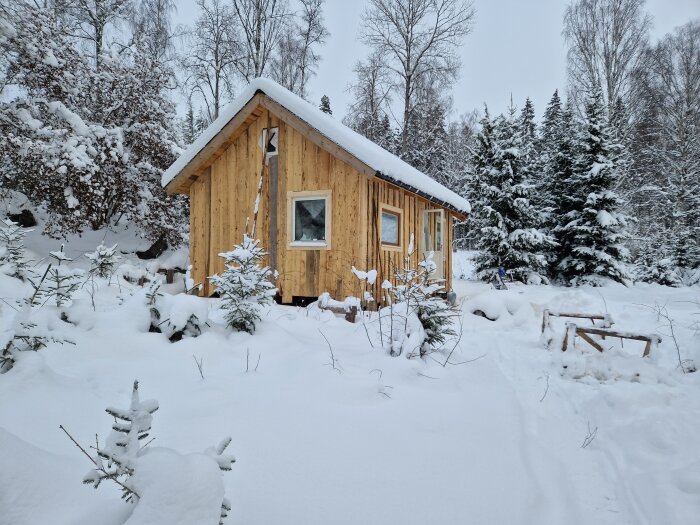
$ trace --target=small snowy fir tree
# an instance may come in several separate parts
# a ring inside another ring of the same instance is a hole
[[[236,330],[253,333],[256,327],[256,322],[261,319],[260,315],[261,307],[272,303],[276,290],[272,282],[273,274],[271,268],[261,266],[263,257],[268,254],[259,246],[259,240],[255,240],[245,234],[241,245],[235,245],[232,251],[220,253],[219,256],[225,259],[226,270],[220,275],[215,275],[210,278],[211,283],[215,286],[222,300],[222,307],[226,312],[225,316],[228,326]]]
[[[96,276],[103,278],[111,278],[114,272],[117,263],[122,257],[116,253],[117,244],[115,244],[111,247],[107,247],[101,243],[94,252],[85,254],[85,255],[91,262],[90,274]]]
[[[144,467],[143,458],[149,454],[158,454],[161,458],[161,469],[163,458],[174,458],[179,466],[187,465],[185,458],[173,450],[154,447],[147,448],[148,442],[144,443],[150,432],[154,413],[160,406],[156,400],[141,401],[139,396],[138,381],[134,381],[130,406],[127,410],[110,407],[105,410],[114,420],[111,432],[105,441],[104,446],[96,445],[96,457],[89,456],[95,467],[84,476],[83,483],[98,488],[105,479],[120,485],[122,492],[122,499],[136,505],[154,482],[153,462]],[[224,453],[231,441],[230,437],[223,439],[216,447],[209,447],[203,454],[209,457],[221,471],[230,471],[235,460],[234,456]],[[225,496],[220,505],[219,522],[221,525],[231,508],[229,501]],[[146,468],[150,473],[139,481],[137,473]],[[213,509],[202,507],[202,516],[210,517]],[[87,455],[85,451],[62,426],[61,427],[73,442]],[[192,495],[183,493],[178,495],[186,499]],[[191,476],[191,472],[183,471],[182,476]],[[209,478],[207,482],[221,483],[220,481]],[[195,497],[201,498],[200,494],[196,492]],[[171,472],[165,468],[167,475]],[[199,492],[201,487],[196,487]]]
[[[0,271],[14,277],[24,280],[27,275],[28,267],[25,256],[24,236],[32,230],[26,230],[8,219],[4,221],[4,226],[0,227]]]
[[[55,262],[50,265],[48,271],[46,279],[46,287],[44,293],[45,297],[54,297],[57,306],[60,307],[71,303],[73,295],[79,287],[79,273],[68,267],[66,263],[73,261],[64,254],[64,246],[62,245],[60,250],[50,252],[50,256]]]
[[[321,99],[321,102],[319,108],[321,111],[330,115],[333,113],[330,104],[330,100],[328,96],[327,95],[323,95]]]
[[[573,174],[567,182],[567,212],[560,216],[560,224],[554,229],[562,248],[563,259],[559,263],[558,268],[569,284],[576,285],[586,283],[600,285],[602,277],[624,282],[630,278],[627,265],[630,253],[622,243],[628,237],[627,230],[628,219],[620,210],[622,201],[615,191],[619,176],[616,160],[620,155],[622,146],[612,141],[607,122],[602,92],[599,86],[595,86],[589,94],[586,104],[585,117],[578,141],[579,154],[576,158]]]
[[[104,447],[97,447],[97,456],[94,460],[98,468],[90,470],[83,479],[83,483],[92,485],[96,488],[106,479],[116,482],[121,486],[123,493],[121,497],[127,501],[136,503],[139,499],[136,491],[129,481],[134,473],[137,459],[144,447],[142,440],[146,438],[151,428],[152,414],[159,408],[158,401],[152,400],[140,401],[138,389],[138,381],[134,381],[130,406],[127,410],[109,407],[105,411],[115,419],[111,432],[107,438]]]
[[[515,108],[511,106],[508,117],[500,116],[494,124],[487,115],[482,122],[483,129],[479,136],[474,158],[476,173],[473,182],[476,186],[475,193],[482,208],[479,220],[480,232],[477,245],[482,252],[476,259],[479,278],[491,280],[501,266],[510,271],[515,278],[527,282],[532,274],[543,275],[547,272],[547,262],[543,252],[555,243],[552,238],[538,229],[543,220],[543,213],[533,205],[531,199],[534,189],[529,179],[529,161],[526,155],[529,132],[520,119],[515,118]]]

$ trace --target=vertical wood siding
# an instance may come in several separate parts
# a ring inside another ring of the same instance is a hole
[[[318,146],[299,132],[260,107],[244,124],[246,128],[190,187],[190,262],[194,281],[204,284],[203,294],[209,295],[215,291],[209,286],[207,277],[224,270],[223,259],[217,254],[229,250],[242,239],[248,217],[252,221],[258,182],[262,165],[261,133],[269,125],[279,128],[278,149],[278,195],[275,203],[270,203],[268,173],[266,169],[256,232],[264,248],[269,251],[270,206],[277,206],[277,256],[278,286],[283,302],[291,302],[294,296],[314,297],[327,290],[335,298],[361,295],[363,288],[351,271],[353,265],[362,270],[377,269],[379,276],[372,291],[375,298],[381,298],[381,284],[384,279],[392,281],[396,268],[403,266],[410,235],[414,234],[415,263],[423,257],[423,210],[437,208],[432,203],[416,195],[376,178],[372,180]],[[330,190],[331,250],[288,249],[288,222],[287,192]],[[402,209],[401,251],[382,250],[379,235],[379,222],[382,203]],[[451,286],[451,263],[452,219],[449,211],[445,209],[444,242],[445,246],[444,275],[448,279],[447,288]]]

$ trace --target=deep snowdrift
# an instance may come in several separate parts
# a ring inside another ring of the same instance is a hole
[[[57,427],[62,423],[85,447],[106,436],[111,423],[103,408],[128,403],[133,379],[139,379],[144,398],[156,398],[160,405],[152,423],[153,446],[199,454],[228,434],[234,438],[228,450],[239,459],[222,479],[232,506],[228,524],[381,524],[600,523],[685,524],[695,522],[700,511],[700,375],[679,372],[674,344],[652,310],[641,305],[665,304],[677,323],[675,330],[684,357],[700,363],[699,338],[693,328],[700,290],[649,286],[570,289],[517,286],[501,293],[478,283],[459,281],[457,287],[464,311],[463,336],[447,367],[442,367],[447,352],[421,359],[389,358],[379,345],[376,322],[352,324],[318,310],[274,307],[266,314],[255,335],[227,332],[215,300],[194,300],[201,316],[210,319],[202,336],[170,344],[165,334],[148,333],[149,315],[142,292],[103,286],[94,313],[88,297],[81,295],[68,312],[75,325],[59,321],[57,311],[44,307],[55,331],[75,344],[52,344],[36,353],[24,353],[13,370],[0,376],[0,524],[122,524],[126,521],[160,523],[153,508],[139,507],[139,515],[119,500],[118,487],[105,484],[96,491],[80,483],[91,464]],[[582,344],[566,354],[540,346],[541,311],[545,308],[610,312],[620,329],[661,332],[664,338],[657,354],[642,360],[642,343],[607,340],[603,356]],[[160,495],[169,506],[167,523],[192,525],[191,504],[177,511],[198,489],[182,468],[167,474],[173,480]],[[0,275],[3,300],[19,291],[16,280]],[[170,308],[179,316],[195,306],[173,299]],[[498,313],[496,322],[470,313],[476,307]],[[329,339],[339,372],[330,367],[331,355],[322,334]],[[0,302],[0,318],[6,323],[12,309]],[[581,448],[588,432],[598,429],[589,446]],[[193,357],[202,360],[202,380]]]

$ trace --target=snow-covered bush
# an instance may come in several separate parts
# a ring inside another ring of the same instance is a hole
[[[366,271],[359,270],[353,266],[351,268],[352,273],[357,277],[364,287],[362,297],[362,301],[364,302],[365,306],[375,301],[371,291],[367,288],[374,285],[376,281],[378,273],[376,269],[373,269]]]
[[[651,282],[669,286],[682,286],[682,281],[677,269],[670,258],[664,258],[659,260],[648,260],[643,262],[635,268],[634,276],[636,281]]]
[[[24,236],[32,230],[26,230],[9,219],[3,221],[5,226],[0,227],[0,272],[25,280],[28,270],[25,258]]]
[[[122,257],[116,253],[117,244],[115,244],[111,247],[106,247],[102,242],[94,252],[84,254],[91,262],[91,267],[89,271],[90,275],[97,276],[103,278],[111,278],[115,270],[116,264]]]
[[[2,19],[7,32],[0,43],[3,71],[11,71],[12,83],[19,87],[7,101],[0,101],[0,160],[0,186],[26,194],[35,206],[41,206],[50,217],[45,223],[45,232],[57,237],[106,227],[118,220],[130,221],[143,236],[152,241],[163,238],[172,246],[182,243],[187,226],[186,197],[167,195],[161,185],[161,174],[179,154],[175,106],[165,93],[171,76],[166,66],[137,40],[112,52],[106,45],[90,58],[67,32],[54,29],[70,22],[72,10],[39,7],[32,2],[13,2],[12,8],[2,8]]]
[[[235,246],[232,251],[220,253],[219,256],[225,259],[226,270],[220,275],[217,274],[210,278],[211,283],[215,286],[222,300],[222,307],[226,312],[225,316],[228,326],[239,331],[254,332],[256,323],[261,319],[260,315],[261,307],[272,303],[276,290],[272,281],[273,271],[268,267],[262,267],[261,262],[266,253],[259,245],[260,240],[254,240],[245,233],[242,244]]]
[[[88,472],[82,482],[98,488],[105,479],[120,485],[123,500],[136,505],[132,517],[139,516],[143,522],[154,523],[143,519],[145,514],[158,516],[158,523],[170,522],[168,516],[177,513],[179,508],[189,510],[196,509],[197,516],[188,515],[192,523],[213,523],[217,517],[221,524],[232,506],[224,494],[220,471],[230,471],[236,458],[224,453],[231,441],[230,437],[200,454],[182,455],[175,451],[161,447],[148,447],[149,442],[144,442],[150,432],[154,413],[160,407],[156,400],[139,400],[138,381],[134,381],[130,405],[128,409],[109,407],[105,411],[114,418],[111,431],[103,445],[97,444],[95,457],[89,456],[95,467]],[[188,480],[196,480],[196,487],[189,483],[177,485],[179,492],[173,493],[173,475]],[[204,504],[200,499],[203,492],[208,494],[211,505]],[[142,501],[149,508],[144,512],[140,512],[139,505]],[[85,452],[64,428],[63,431]]]
[[[184,337],[198,337],[201,333],[208,320],[208,307],[206,301],[198,297],[181,294],[175,295],[163,294],[160,290],[162,283],[161,277],[151,274],[151,280],[145,293],[146,305],[149,309],[150,315],[150,322],[149,332],[163,333],[171,342],[179,341]]]

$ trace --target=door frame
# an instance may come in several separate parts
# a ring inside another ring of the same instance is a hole
[[[434,261],[437,266],[436,272],[433,276],[433,279],[445,279],[445,259],[446,255],[445,246],[445,210],[441,208],[433,208],[423,210],[422,217],[422,241],[421,251],[424,257],[430,250],[435,253]],[[432,247],[428,246],[428,237],[426,233],[429,227],[429,223],[428,218],[430,213],[439,213],[439,219],[435,222],[435,226],[439,225],[439,244],[435,242],[437,236],[435,231],[430,232],[433,238]]]

